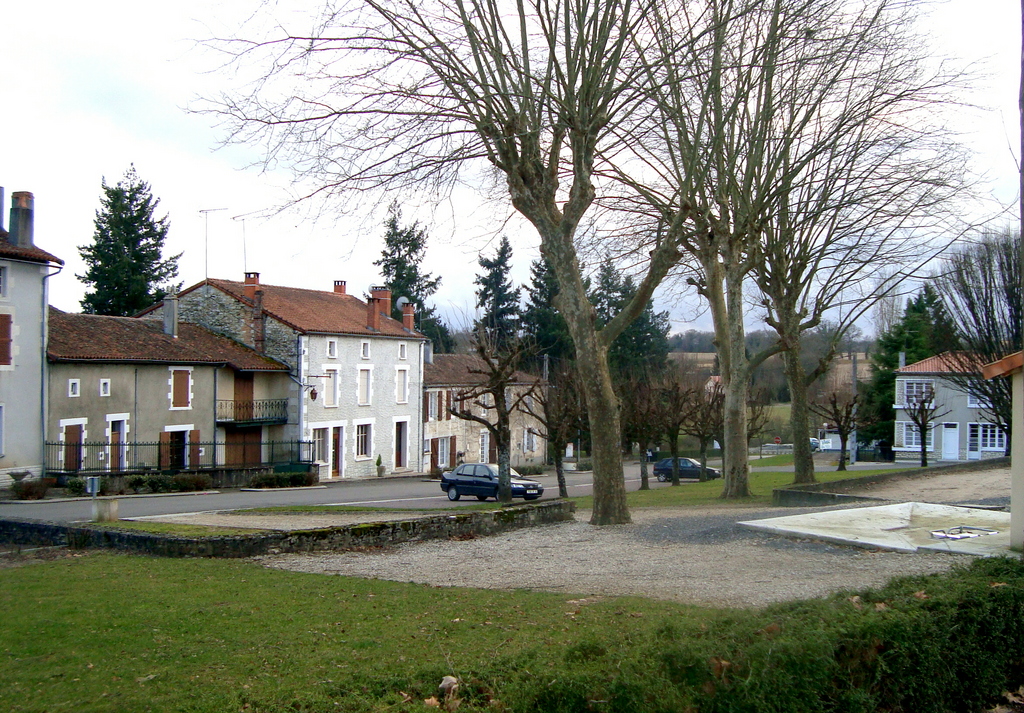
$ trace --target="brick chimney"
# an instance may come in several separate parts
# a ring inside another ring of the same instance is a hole
[[[391,316],[391,291],[385,287],[377,286],[371,286],[370,292],[373,297],[380,301],[380,312],[389,317]]]
[[[334,280],[334,293],[342,294],[346,294],[346,281],[342,280]]]
[[[402,306],[402,320],[403,326],[406,330],[413,331],[415,330],[414,320],[415,316],[415,304],[408,302]]]
[[[23,191],[12,192],[12,200],[10,214],[8,242],[13,245],[26,248],[34,247],[33,238],[34,226],[34,198],[32,193]]]
[[[374,331],[380,331],[380,306],[378,303],[378,299],[371,290],[371,294],[367,299],[367,327]]]
[[[255,298],[256,288],[259,284],[259,272],[246,272],[244,279],[244,295],[248,300],[253,301]]]
[[[178,336],[178,329],[179,309],[178,300],[176,295],[169,295],[164,298],[162,311],[163,319],[163,330],[165,334],[177,338]]]
[[[253,288],[254,292],[253,299],[254,303],[252,324],[253,340],[253,348],[260,353],[265,353],[266,329],[266,320],[262,305],[264,292],[261,290],[255,290],[255,285]]]

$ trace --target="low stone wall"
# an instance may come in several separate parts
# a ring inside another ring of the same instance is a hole
[[[839,504],[844,502],[880,500],[867,496],[851,495],[849,491],[884,482],[941,474],[978,471],[1010,467],[1010,458],[1002,457],[945,465],[905,470],[895,470],[866,477],[853,477],[829,482],[800,485],[789,485],[773,490],[772,500],[774,505],[798,507]]]
[[[556,500],[542,503],[518,505],[491,511],[477,511],[443,514],[421,519],[366,523],[318,529],[229,536],[185,537],[80,525],[71,526],[18,519],[0,520],[0,542],[30,546],[65,545],[75,548],[107,548],[142,554],[173,557],[215,557],[234,558],[279,553],[361,549],[429,539],[458,539],[490,535],[511,530],[572,520],[575,512],[575,502]]]

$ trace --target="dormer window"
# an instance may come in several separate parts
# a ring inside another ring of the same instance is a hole
[[[370,342],[365,340],[361,342],[361,359],[370,359]]]

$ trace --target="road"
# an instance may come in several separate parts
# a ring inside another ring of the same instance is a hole
[[[437,482],[421,477],[401,477],[328,483],[322,488],[252,492],[226,490],[216,493],[121,497],[118,504],[119,516],[123,518],[294,505],[348,505],[406,509],[448,507],[456,509],[478,502],[474,497],[451,503]],[[13,518],[53,522],[73,522],[88,521],[91,517],[91,502],[87,499],[52,500],[0,503],[0,519]],[[592,489],[592,472],[580,473],[565,473],[570,496],[590,495]],[[626,467],[626,490],[637,490],[640,484],[639,465],[629,463]],[[543,499],[555,498],[559,492],[554,475],[535,477],[545,488]],[[652,487],[670,487],[651,478]]]

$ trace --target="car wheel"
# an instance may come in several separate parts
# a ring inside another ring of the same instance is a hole
[[[460,499],[460,495],[456,487],[453,485],[449,487],[447,493],[449,501],[456,501]]]
[[[666,482],[668,478],[667,477],[664,473],[661,473],[657,474],[657,480],[660,482]]]
[[[487,500],[487,496],[483,495],[478,495],[476,496],[479,501],[485,501]]]

